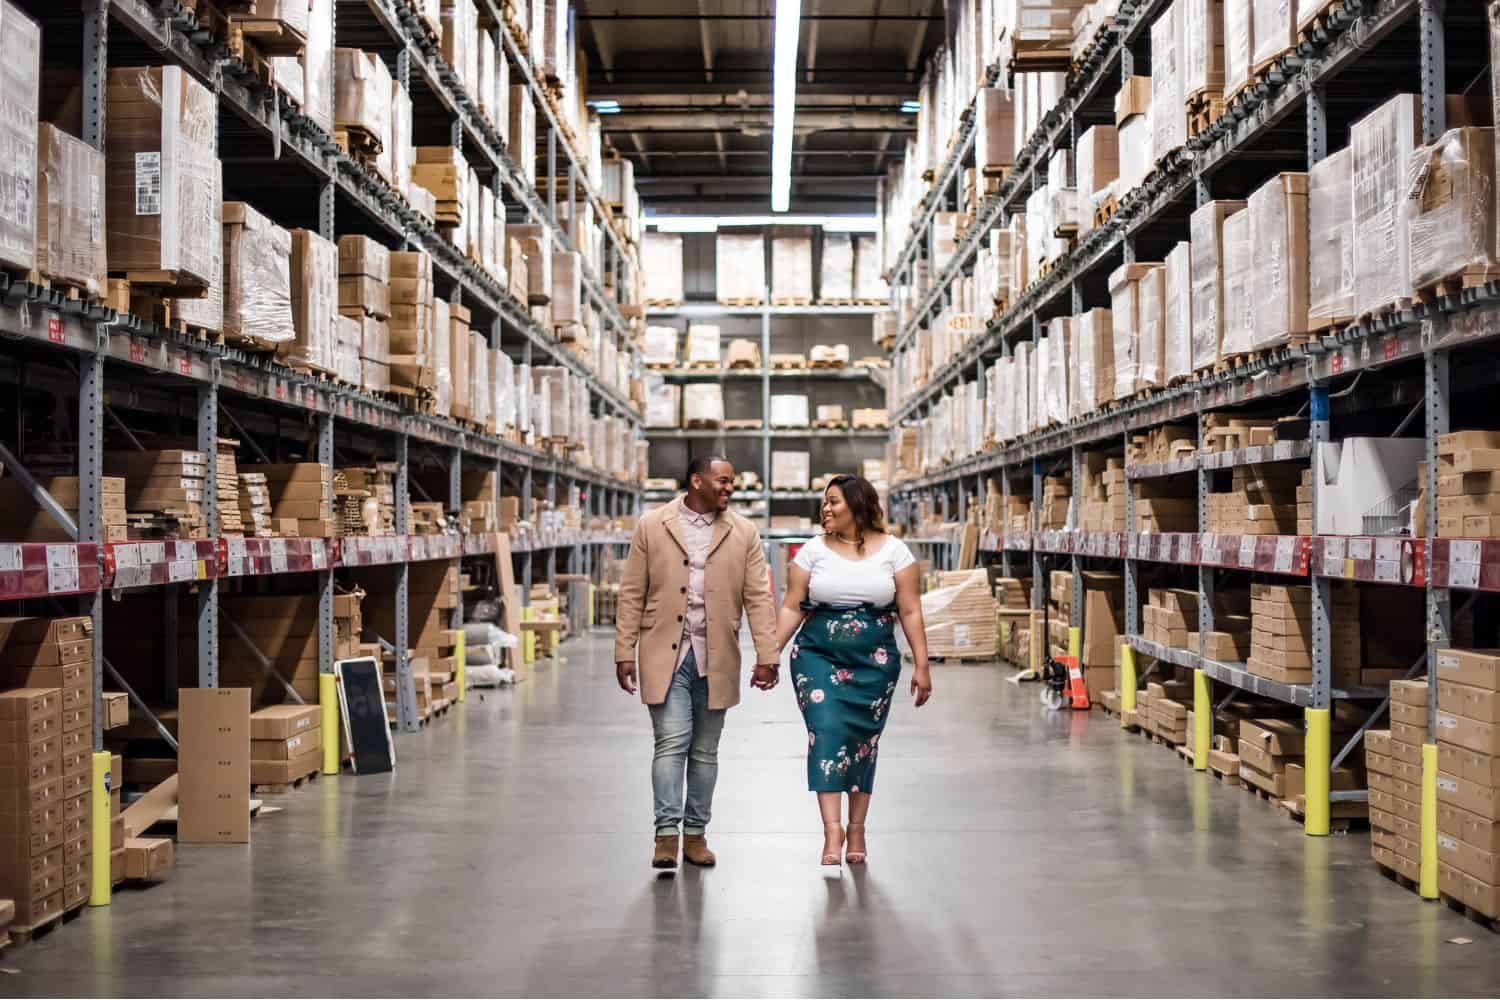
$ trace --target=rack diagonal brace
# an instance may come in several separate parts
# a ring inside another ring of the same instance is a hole
[[[268,678],[278,681],[296,704],[305,705],[306,701],[296,690],[294,686],[277,670],[272,662],[261,650],[236,621],[221,612],[219,617],[221,621],[228,625],[235,635],[251,652]]]

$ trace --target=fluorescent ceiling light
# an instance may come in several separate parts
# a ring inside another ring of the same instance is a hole
[[[878,231],[878,220],[872,216],[844,216],[780,214],[755,216],[659,216],[646,219],[646,225],[662,232],[713,232],[722,227],[780,225],[818,226],[833,232],[873,233]]]
[[[915,100],[907,100],[902,102],[900,109],[901,113],[911,114],[915,114],[919,112],[921,106],[919,101]]]
[[[618,100],[608,99],[610,100],[600,100],[588,102],[597,114],[615,114],[620,113],[621,109]]]
[[[773,135],[771,208],[773,212],[786,212],[789,207],[791,176],[793,131],[796,95],[796,60],[799,42],[801,0],[776,0],[773,57]]]

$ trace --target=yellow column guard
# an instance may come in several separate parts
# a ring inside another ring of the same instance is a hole
[[[1327,836],[1330,831],[1330,769],[1331,757],[1330,734],[1330,709],[1306,708],[1305,713],[1306,726],[1305,749],[1305,776],[1304,833],[1313,836]]]

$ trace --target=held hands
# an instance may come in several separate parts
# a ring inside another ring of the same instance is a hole
[[[769,691],[779,683],[779,664],[771,663],[769,664],[757,664],[754,668],[751,680],[751,686],[764,691]]]
[[[927,703],[932,693],[932,685],[929,667],[923,666],[915,670],[911,681],[910,688],[915,700],[915,706],[919,708]]]
[[[637,675],[637,669],[635,661],[617,661],[616,668],[617,681],[622,690],[629,694],[633,695],[637,693],[636,679]]]

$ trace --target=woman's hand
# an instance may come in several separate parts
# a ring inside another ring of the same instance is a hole
[[[912,678],[910,688],[915,700],[915,706],[919,708],[927,703],[932,693],[932,685],[929,667],[921,666],[915,669]]]

